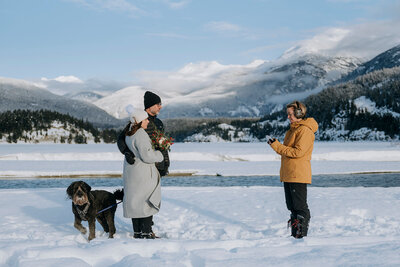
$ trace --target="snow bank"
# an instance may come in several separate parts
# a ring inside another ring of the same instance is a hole
[[[122,173],[123,156],[117,149],[116,144],[61,145],[63,144],[16,144],[10,145],[0,144],[0,177],[10,176],[29,177],[41,176],[106,175],[117,175]],[[273,151],[266,143],[178,143],[173,145],[170,154],[171,166],[170,173],[191,173],[201,175],[214,175],[218,174],[225,175],[278,175],[280,166],[280,156]],[[312,168],[313,174],[334,174],[347,173],[400,171],[400,144],[387,142],[350,142],[346,143],[334,142],[315,142],[312,160]]]

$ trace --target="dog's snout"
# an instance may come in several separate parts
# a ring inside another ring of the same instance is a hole
[[[77,193],[78,198],[79,197],[82,197],[83,195],[83,193],[80,189]]]

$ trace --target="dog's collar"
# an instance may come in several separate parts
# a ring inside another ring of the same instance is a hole
[[[90,206],[90,202],[88,202],[83,210],[80,209],[79,206],[74,204],[75,208],[79,215],[82,220],[87,220],[86,216],[89,208]]]

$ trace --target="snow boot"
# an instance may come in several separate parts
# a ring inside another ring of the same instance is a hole
[[[295,237],[296,235],[297,230],[297,226],[298,222],[296,217],[293,213],[292,215],[291,213],[290,218],[288,221],[288,223],[287,227],[290,228],[291,228],[291,236]]]
[[[292,236],[297,239],[300,239],[306,236],[307,236],[308,228],[308,222],[303,216],[299,215],[296,215],[298,216],[294,219],[293,220],[291,224],[292,229]]]
[[[157,238],[155,234],[153,233],[142,233],[142,237],[145,239],[155,239]]]
[[[132,236],[136,239],[142,239],[145,237],[143,237],[141,232],[134,232],[134,236]]]
[[[299,220],[299,236],[302,236],[298,238],[301,238],[307,236],[308,230],[309,221],[304,218],[303,216],[299,215],[297,215],[297,219]]]

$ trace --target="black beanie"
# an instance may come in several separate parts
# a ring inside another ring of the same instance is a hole
[[[145,109],[146,109],[156,104],[157,104],[161,103],[161,98],[157,95],[149,91],[146,91],[144,97],[144,105]]]

